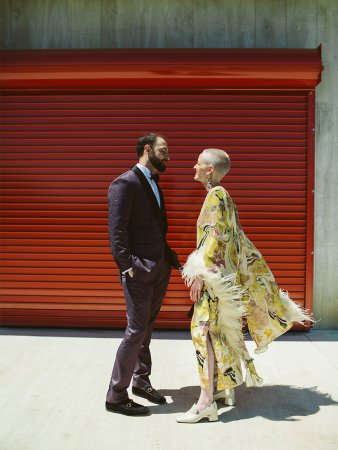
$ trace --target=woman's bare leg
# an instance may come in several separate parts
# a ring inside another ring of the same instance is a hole
[[[202,411],[213,403],[213,386],[214,376],[215,358],[214,353],[210,339],[210,336],[208,332],[206,340],[207,342],[208,366],[208,388],[206,389],[201,388],[200,396],[196,406],[197,406],[198,411]]]

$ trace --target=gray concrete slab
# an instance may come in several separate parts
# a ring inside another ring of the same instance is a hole
[[[147,450],[225,448],[252,450],[338,449],[338,331],[313,330],[309,333],[289,333],[272,344],[267,352],[255,358],[257,368],[266,383],[260,388],[237,387],[237,406],[225,407],[219,403],[219,421],[214,423],[202,422],[193,425],[177,424],[175,418],[178,413],[189,409],[199,392],[197,371],[193,348],[188,331],[155,331],[152,343],[153,365],[152,384],[167,396],[168,404],[160,406],[141,401],[151,407],[152,416],[132,418],[106,412],[104,408],[105,395],[116,350],[123,331],[2,328],[0,341],[0,450],[86,450],[130,449]],[[254,344],[248,340],[248,347],[253,352]]]

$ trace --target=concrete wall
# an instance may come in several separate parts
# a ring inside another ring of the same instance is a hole
[[[315,326],[323,328],[338,328],[338,265],[335,261],[338,245],[338,115],[338,0],[132,0],[1,0],[1,48],[64,48],[187,47],[239,47],[313,48],[323,44],[323,60],[325,67],[321,83],[317,90],[316,112],[317,116],[316,131],[315,248],[315,276],[314,315],[322,320]]]

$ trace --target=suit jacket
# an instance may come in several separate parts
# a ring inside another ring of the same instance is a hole
[[[168,226],[162,191],[159,187],[162,208],[159,207],[155,196],[149,183],[141,170],[135,165],[132,169],[122,174],[111,183],[108,192],[108,202],[109,210],[108,215],[109,239],[112,254],[121,272],[132,267],[134,272],[146,277],[159,263],[163,257],[167,257],[173,266],[179,269],[181,267],[176,254],[169,246],[166,241],[166,235]]]

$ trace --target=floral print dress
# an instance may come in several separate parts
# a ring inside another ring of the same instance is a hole
[[[312,319],[304,309],[292,302],[287,293],[279,289],[266,262],[261,254],[245,234],[240,224],[236,206],[228,192],[222,186],[216,186],[209,191],[202,207],[197,223],[197,249],[189,256],[182,273],[188,284],[197,276],[204,280],[204,285],[200,299],[195,305],[191,325],[192,339],[195,347],[200,378],[202,388],[206,389],[208,385],[207,338],[209,334],[215,356],[215,379],[218,391],[240,385],[245,380],[247,385],[260,385],[263,381],[257,374],[252,360],[246,348],[242,330],[242,322],[246,320],[250,334],[256,345],[255,353],[260,353],[266,350],[269,343],[291,328],[293,322],[301,322]]]

